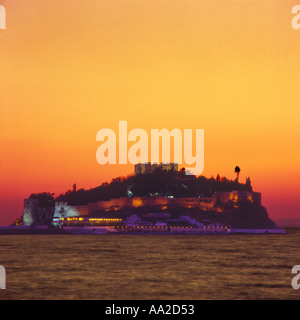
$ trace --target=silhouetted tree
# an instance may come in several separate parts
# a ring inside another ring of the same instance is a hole
[[[29,198],[32,199],[38,199],[39,201],[39,206],[44,207],[54,207],[55,204],[54,201],[53,193],[43,192],[44,193],[40,193],[36,194],[36,193],[31,194]]]
[[[239,178],[239,175],[240,171],[241,171],[239,166],[236,166],[235,168],[235,172],[237,176],[237,182]]]

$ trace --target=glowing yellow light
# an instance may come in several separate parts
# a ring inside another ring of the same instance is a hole
[[[134,199],[132,203],[133,206],[136,207],[140,207],[143,203],[143,201],[142,200],[137,198],[138,199]]]

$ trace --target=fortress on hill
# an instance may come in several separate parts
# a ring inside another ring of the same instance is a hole
[[[134,166],[134,171],[135,175],[140,174],[150,173],[154,172],[157,168],[161,168],[163,170],[169,171],[173,170],[174,171],[178,171],[178,164],[174,163],[170,163],[166,164],[163,163],[159,164],[153,163],[155,164],[147,163],[139,163]]]
[[[236,181],[224,179],[220,181],[212,178],[186,177],[183,173],[178,171],[178,165],[173,163],[156,165],[146,164],[136,164],[134,168],[134,175],[126,179],[115,179],[109,184],[104,184],[92,190],[76,190],[76,185],[73,186],[73,190],[56,198],[52,205],[42,205],[37,197],[24,198],[24,209],[22,219],[23,225],[49,224],[54,218],[58,219],[76,217],[112,217],[125,218],[133,214],[144,215],[152,212],[161,213],[166,213],[176,216],[180,214],[188,214],[197,219],[210,219],[223,222],[227,219],[238,222],[242,219],[260,219],[260,213],[263,218],[265,225],[274,223],[268,217],[265,209],[261,204],[261,193],[253,191],[249,185],[241,184]],[[165,194],[161,192],[142,194],[135,194],[141,191],[142,187],[147,186],[152,183],[160,188],[162,184],[167,188]],[[107,199],[95,201],[87,201],[92,199],[91,195],[96,193],[102,196],[109,189],[111,196]],[[223,187],[228,186],[237,187],[241,190],[216,190],[210,185]],[[126,196],[114,197],[114,193],[117,195],[122,193],[115,191],[116,187],[126,189]],[[81,204],[75,202],[84,194],[84,200]],[[203,191],[208,190],[205,194],[195,193],[194,189]],[[246,217],[250,210],[254,215]],[[179,197],[176,193],[178,188],[181,192]],[[241,210],[248,213],[242,216]],[[187,193],[191,189],[192,194]]]

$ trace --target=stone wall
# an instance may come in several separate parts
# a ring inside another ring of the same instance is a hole
[[[214,194],[214,196],[207,198],[178,198],[156,197],[128,197],[116,198],[106,201],[99,201],[96,203],[89,203],[88,205],[78,206],[72,206],[65,202],[56,202],[54,216],[57,217],[66,217],[87,216],[97,211],[116,211],[127,208],[151,207],[159,207],[163,210],[174,207],[191,208],[198,208],[202,210],[214,210],[217,200],[224,204],[232,202],[245,201],[257,202],[259,205],[261,201],[261,194],[256,192],[240,191],[233,191],[231,192],[218,192]],[[34,203],[30,204],[34,206]]]
[[[261,193],[256,192],[242,191],[232,191],[230,192],[216,192],[214,196],[222,203],[225,204],[231,202],[247,201],[254,202],[260,205],[261,205]]]
[[[71,217],[82,216],[86,216],[90,214],[89,208],[90,207],[86,205],[78,206],[71,206],[66,202],[56,202],[55,205],[54,217],[58,217],[60,218],[65,217],[63,218]]]
[[[54,207],[43,207],[39,206],[39,201],[38,199],[34,199],[28,198],[30,199],[24,199],[23,223],[23,225],[27,226],[38,225],[48,224],[52,221],[54,213]]]

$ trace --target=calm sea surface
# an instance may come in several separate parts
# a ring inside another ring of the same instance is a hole
[[[289,234],[281,235],[180,236],[104,235],[23,235],[0,236],[0,264],[6,268],[6,290],[0,290],[0,299],[54,299],[58,300],[81,299],[128,299],[132,300],[149,299],[197,299],[300,299],[300,290],[294,290],[291,285],[292,276],[291,270],[294,265],[300,265],[300,229],[287,229]]]

